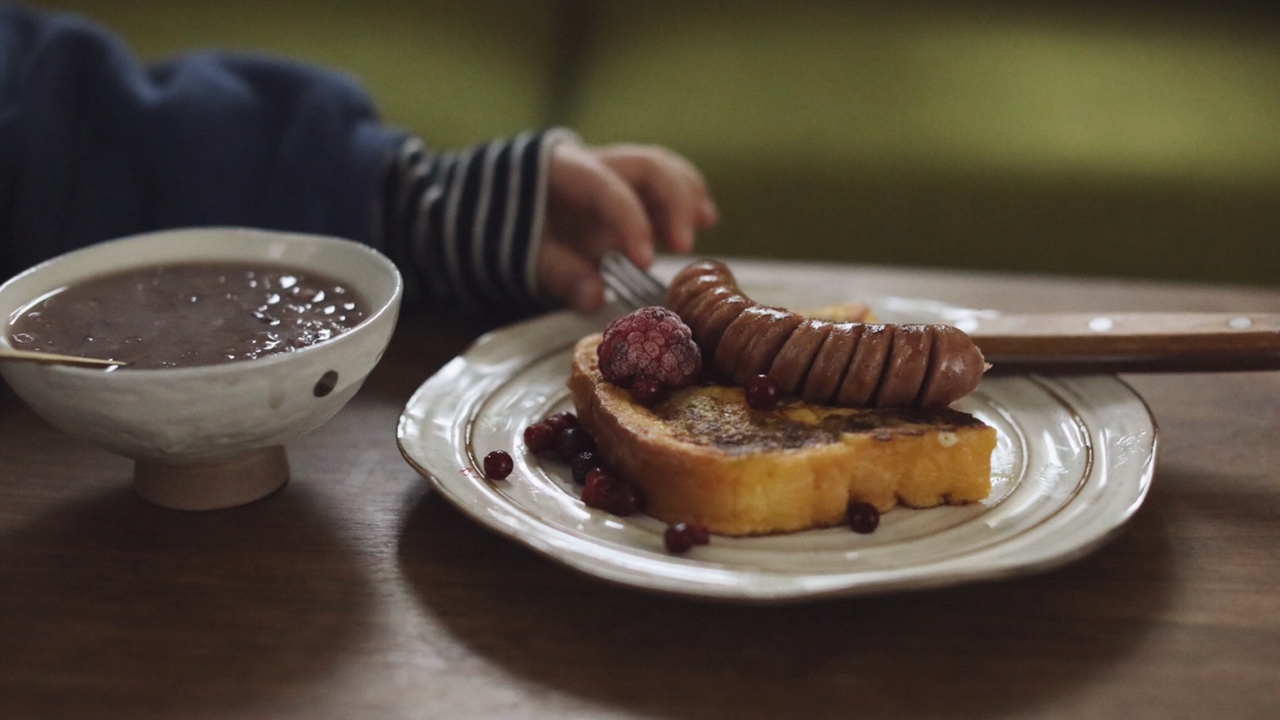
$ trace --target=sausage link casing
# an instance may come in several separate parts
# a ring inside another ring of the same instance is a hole
[[[705,259],[686,266],[673,280],[667,295],[668,307],[682,316],[713,372],[732,383],[744,385],[757,374],[768,374],[777,381],[782,392],[810,402],[856,407],[934,407],[948,405],[975,390],[987,366],[981,353],[968,335],[951,326],[936,324],[899,325],[835,322],[803,317],[789,310],[761,305],[744,294],[725,264]]]

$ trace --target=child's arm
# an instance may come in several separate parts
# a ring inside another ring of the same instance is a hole
[[[62,252],[97,241],[171,227],[210,225],[240,225],[347,237],[379,247],[399,265],[412,292],[441,306],[468,306],[503,314],[528,314],[558,303],[590,311],[601,303],[603,290],[595,264],[604,249],[618,247],[646,266],[658,241],[677,253],[691,249],[693,232],[715,220],[701,177],[688,162],[667,151],[641,145],[587,149],[567,130],[532,132],[458,151],[434,151],[408,134],[380,123],[371,99],[356,82],[342,74],[277,58],[225,53],[198,53],[151,66],[140,64],[117,37],[84,19],[0,5],[0,279]]]

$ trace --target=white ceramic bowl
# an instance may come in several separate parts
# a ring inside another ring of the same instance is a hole
[[[169,262],[208,261],[258,261],[322,273],[347,285],[368,301],[372,310],[361,324],[329,340],[299,350],[224,364],[168,369],[96,369],[22,361],[0,361],[0,372],[15,392],[48,422],[70,435],[84,438],[135,461],[134,486],[143,497],[163,506],[185,509],[212,509],[248,503],[276,490],[289,479],[283,444],[327,421],[351,399],[383,354],[393,332],[403,292],[402,278],[389,259],[365,245],[337,238],[237,228],[193,228],[158,232],[105,242],[59,256],[30,269],[0,285],[0,347],[11,347],[10,324],[33,300],[65,286],[104,273]]]

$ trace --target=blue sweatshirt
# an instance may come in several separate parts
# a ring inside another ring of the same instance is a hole
[[[230,225],[335,235],[374,245],[398,263],[412,292],[443,306],[465,305],[500,312],[526,312],[541,305],[533,270],[540,235],[547,160],[554,143],[573,138],[563,130],[527,134],[454,152],[436,152],[403,131],[382,125],[367,93],[348,76],[278,58],[226,53],[195,53],[150,66],[139,63],[116,36],[82,18],[0,4],[0,281],[44,259],[97,241],[171,227]]]

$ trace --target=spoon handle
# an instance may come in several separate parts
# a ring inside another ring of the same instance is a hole
[[[0,360],[11,360],[98,367],[127,366],[125,362],[52,353],[8,348],[0,348]]]

